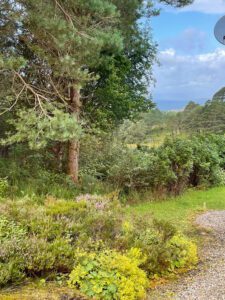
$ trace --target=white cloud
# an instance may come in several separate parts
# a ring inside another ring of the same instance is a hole
[[[215,92],[223,86],[225,86],[225,77],[224,73],[225,67],[225,49],[221,48],[215,49],[215,51],[203,54],[195,55],[180,55],[173,49],[168,49],[160,52],[159,56],[160,66],[155,67],[156,87],[153,92],[154,100],[157,101],[184,101],[206,99],[204,100],[210,99]]]
[[[170,57],[173,56],[171,57],[175,56],[176,53],[174,49],[173,48],[169,48],[169,49],[164,50],[160,52],[161,56],[165,57],[168,56]]]
[[[209,14],[221,14],[225,13],[225,0],[194,0],[194,2],[193,4],[180,9],[172,10],[168,7],[167,6],[167,10],[172,11],[181,12],[188,11],[195,12],[199,12]]]

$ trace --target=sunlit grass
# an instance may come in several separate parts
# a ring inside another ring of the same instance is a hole
[[[184,132],[177,133],[173,133],[170,131],[165,130],[158,134],[154,134],[149,137],[149,141],[147,141],[139,143],[140,146],[143,146],[151,148],[156,148],[162,145],[165,140],[165,139],[174,137],[187,138],[188,135]],[[127,144],[128,148],[132,149],[136,149],[137,148],[137,144],[133,143],[134,144]]]
[[[135,205],[128,208],[128,212],[130,213],[134,212],[140,215],[153,214],[156,218],[172,222],[177,228],[185,230],[190,228],[193,218],[197,213],[208,210],[221,210],[225,209],[225,187],[217,187],[207,190],[194,190],[186,192],[185,194],[176,198],[170,198],[166,200],[154,202],[155,201],[147,202],[141,204]]]

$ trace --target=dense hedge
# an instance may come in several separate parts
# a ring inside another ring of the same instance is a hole
[[[185,188],[193,186],[208,186],[224,184],[225,180],[225,175],[224,171],[225,163],[225,140],[224,136],[211,135],[203,136],[199,135],[191,138],[183,138],[167,139],[159,148],[143,149],[130,149],[122,148],[116,157],[113,163],[109,167],[107,175],[107,179],[114,185],[124,189],[140,189],[147,188],[152,190],[153,192],[177,194],[181,193]]]
[[[63,172],[59,172],[54,166],[57,166],[54,157],[38,154],[31,151],[24,154],[22,145],[17,149],[15,159],[12,152],[8,158],[0,158],[0,178],[2,178],[1,184],[5,186],[9,183],[8,192],[9,196],[22,196],[25,194],[41,196],[50,195],[69,199],[75,195],[82,193],[103,193],[117,189],[123,192],[128,192],[134,190],[142,190],[147,189],[159,195],[166,194],[179,194],[189,187],[221,185],[225,183],[225,137],[222,135],[199,135],[183,138],[181,137],[166,139],[162,145],[156,148],[144,147],[140,147],[137,149],[131,149],[116,136],[112,137],[104,135],[94,136],[85,136],[81,142],[80,173],[80,184],[76,187],[67,176]],[[2,192],[8,190],[2,187]],[[3,182],[6,177],[8,182]]]

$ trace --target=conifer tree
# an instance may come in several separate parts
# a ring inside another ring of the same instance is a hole
[[[126,117],[130,111],[138,111],[142,107],[149,108],[153,105],[145,96],[147,89],[146,70],[151,73],[151,69],[155,54],[155,46],[147,35],[143,36],[137,21],[144,16],[151,16],[154,10],[152,1],[138,0],[44,0],[0,0],[0,28],[1,32],[0,41],[1,50],[0,61],[0,83],[3,88],[0,95],[1,107],[1,113],[12,110],[16,107],[16,117],[13,122],[15,130],[6,141],[9,143],[27,141],[32,148],[46,146],[49,141],[68,142],[68,173],[76,183],[78,179],[79,143],[78,139],[81,134],[81,123],[83,108],[83,103],[81,95],[88,82],[92,82],[91,89],[85,91],[94,93],[98,82],[98,92],[94,98],[90,96],[86,111],[91,112],[93,107],[104,106],[107,117],[110,109],[118,119]],[[186,0],[169,1],[160,1],[177,6],[181,6],[192,1]],[[106,82],[104,78],[105,70],[109,70]],[[99,72],[102,77],[100,81],[96,80]],[[104,105],[105,99],[109,100],[108,104]]]
[[[11,74],[13,78],[16,103],[20,99],[28,101],[29,110],[24,110],[19,114],[20,124],[17,128],[17,135],[13,138],[19,141],[25,138],[25,129],[33,128],[38,121],[33,137],[37,134],[41,135],[39,131],[46,132],[50,123],[52,130],[58,131],[68,124],[68,130],[63,133],[65,140],[70,138],[68,149],[68,173],[76,183],[78,179],[79,143],[73,133],[79,130],[72,130],[71,115],[76,125],[79,121],[82,103],[80,97],[81,89],[87,81],[92,80],[94,75],[89,72],[90,68],[97,65],[101,60],[101,51],[108,49],[113,52],[121,51],[123,45],[122,38],[117,26],[119,19],[119,14],[115,6],[110,1],[100,0],[91,0],[87,1],[79,0],[43,0],[39,1],[33,0],[23,0],[1,2],[8,20],[7,26],[17,24],[15,35],[21,49],[12,50],[10,58],[3,53],[1,57],[1,64],[2,70],[7,70],[7,75]],[[49,138],[57,138],[57,132],[53,132]],[[57,118],[61,109],[66,113]],[[27,112],[32,120],[27,121]],[[60,124],[54,125],[60,120]]]

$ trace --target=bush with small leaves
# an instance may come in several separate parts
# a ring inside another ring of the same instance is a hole
[[[153,220],[148,218],[146,219],[142,217],[142,219],[139,218],[135,219],[134,217],[132,222],[127,222],[123,224],[124,232],[120,240],[118,237],[118,244],[123,245],[126,247],[132,247],[132,246],[140,248],[145,256],[145,260],[140,267],[145,270],[149,277],[153,277],[155,275],[166,275],[180,268],[191,268],[198,262],[197,253],[197,245],[185,237],[178,234],[176,228],[169,223],[164,221]]]
[[[24,255],[26,252],[26,242],[27,240],[26,235],[26,231],[19,225],[3,216],[0,216],[0,246],[1,244],[0,251],[0,287],[8,283],[8,282],[12,282],[20,280],[24,277],[24,272],[25,262]]]
[[[173,271],[176,269],[181,268],[187,267],[188,268],[197,264],[198,260],[197,251],[197,246],[191,241],[185,237],[181,235],[175,235],[168,241],[167,246],[168,249],[170,253],[170,270]]]

